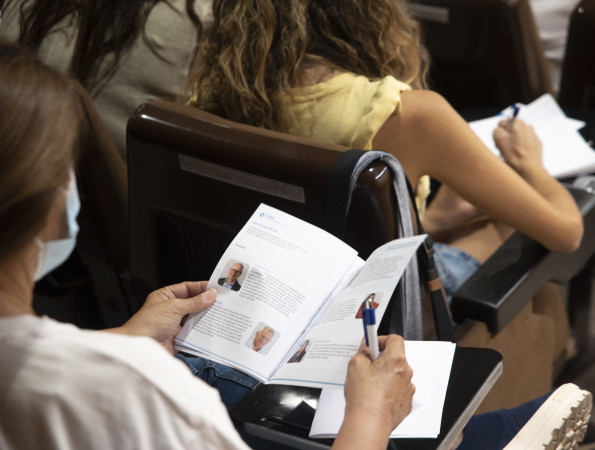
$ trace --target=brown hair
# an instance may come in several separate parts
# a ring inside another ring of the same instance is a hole
[[[418,23],[412,19],[403,0],[213,0],[213,20],[199,41],[198,53],[188,81],[187,94],[189,103],[232,120],[273,129],[278,126],[277,104],[274,95],[299,85],[299,77],[304,65],[313,61],[322,61],[328,66],[348,71],[374,79],[392,75],[416,88],[425,87],[428,64],[427,53],[422,45]]]
[[[91,93],[95,95],[101,90],[115,72],[122,57],[140,36],[157,57],[166,60],[158,51],[158,47],[145,32],[145,26],[150,13],[157,4],[162,2],[173,8],[170,0],[31,0],[20,4],[20,30],[19,43],[29,48],[37,50],[46,36],[55,31],[54,27],[67,17],[75,21],[78,31],[70,67],[69,76],[75,78]],[[186,0],[186,12],[196,27],[198,35],[201,28],[201,23],[194,10],[195,0]],[[0,0],[0,10],[4,3],[9,4],[16,0]]]
[[[67,80],[37,60],[34,54],[13,45],[0,42],[0,263],[3,263],[32,240],[42,227],[59,188],[64,185],[74,161],[74,151],[80,132],[80,106],[78,98]]]

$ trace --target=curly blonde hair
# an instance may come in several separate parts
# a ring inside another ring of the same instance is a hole
[[[272,129],[278,128],[278,106],[275,95],[299,84],[299,77],[305,66],[314,61],[322,62],[329,67],[376,79],[390,75],[417,88],[425,88],[428,65],[427,53],[421,42],[420,26],[411,17],[403,0],[213,0],[213,21],[205,28],[187,84],[185,102],[235,121]]]

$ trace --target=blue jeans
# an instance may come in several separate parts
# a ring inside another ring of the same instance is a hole
[[[474,416],[470,420],[464,429],[463,440],[456,450],[500,450],[506,446],[535,413],[539,408],[552,393],[550,393],[523,404],[518,407],[511,409],[503,409]]]
[[[258,384],[257,380],[239,371],[213,361],[198,357],[178,353],[175,356],[189,367],[193,374],[218,390],[222,401],[230,414],[233,407],[249,392]],[[235,424],[238,432],[244,441],[254,450],[267,450],[271,449],[280,450],[292,450],[288,447],[267,441],[247,433],[242,426]]]
[[[479,268],[480,264],[477,259],[465,252],[455,247],[445,244],[434,242],[434,248],[435,252],[434,257],[437,269],[446,293],[448,303],[451,304],[454,292]]]
[[[193,374],[218,390],[222,401],[230,412],[233,407],[249,392],[258,384],[258,380],[225,365],[199,357],[195,357],[179,353],[174,356],[183,362],[189,367]]]

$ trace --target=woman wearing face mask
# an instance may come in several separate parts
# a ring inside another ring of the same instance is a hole
[[[32,307],[32,294],[35,281],[64,261],[73,249],[78,228],[76,221],[79,205],[75,176],[76,149],[82,115],[76,95],[69,82],[19,48],[0,42],[0,448],[5,449],[195,449],[248,449],[234,428],[226,410],[254,386],[257,381],[229,368],[205,364],[199,369],[201,358],[172,357],[172,343],[184,315],[204,310],[215,301],[215,289],[206,291],[206,282],[185,282],[158,290],[149,295],[143,307],[121,327],[110,332],[88,331],[44,317],[37,317]],[[344,428],[336,442],[339,448],[386,448],[389,433],[410,412],[414,387],[411,383],[412,372],[405,359],[403,339],[394,335],[379,338],[383,354],[373,363],[362,348],[350,367],[346,384],[347,407]],[[363,432],[356,426],[371,415],[379,415]],[[198,379],[214,368],[218,372],[207,381],[219,391]],[[227,370],[232,377],[222,377]]]
[[[150,293],[142,309],[120,328],[107,332],[87,331],[43,317],[36,317],[31,305],[34,282],[67,258],[74,245],[77,229],[78,197],[73,169],[80,114],[77,98],[68,82],[21,49],[0,43],[0,449],[248,449],[233,426],[226,411],[255,385],[256,381],[232,369],[198,358],[172,357],[172,343],[184,315],[206,309],[215,301],[216,290],[205,291],[207,282],[185,282]],[[414,387],[411,382],[412,372],[405,358],[403,340],[395,335],[379,337],[381,355],[372,362],[363,346],[351,360],[345,384],[346,409],[344,422],[332,448],[386,449],[389,434],[411,410]],[[569,437],[568,447],[582,436],[578,427],[589,413],[591,394],[569,385],[548,399],[557,413],[548,415],[559,421],[540,429],[549,433],[553,427],[573,432],[547,435]],[[465,448],[489,448],[475,445],[473,436],[483,442],[489,434],[493,448],[502,448],[517,430],[509,426],[503,431],[503,412],[486,415],[471,420],[466,430]],[[545,398],[513,415],[518,422],[527,419]],[[202,378],[219,390],[213,389],[196,377]]]
[[[66,260],[75,246],[79,205],[74,168],[82,114],[77,95],[69,82],[19,48],[0,43],[0,212],[0,402],[0,448],[159,448],[192,447],[193,440],[204,438],[204,447],[246,447],[231,423],[216,391],[198,380],[189,370],[154,340],[172,351],[172,341],[184,314],[205,309],[214,301],[215,292],[205,292],[206,283],[184,283],[159,290],[149,296],[144,307],[123,326],[112,333],[87,331],[43,317],[36,317],[32,307],[34,282]],[[209,429],[209,436],[183,436],[191,426]],[[122,336],[116,333],[149,336],[153,338]],[[194,398],[191,403],[185,402],[181,394]]]

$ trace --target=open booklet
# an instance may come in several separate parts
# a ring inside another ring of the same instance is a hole
[[[209,281],[209,286],[218,289],[217,300],[207,310],[190,316],[176,339],[176,349],[202,356],[237,369],[267,383],[320,387],[343,386],[349,360],[357,351],[363,336],[361,305],[366,298],[372,297],[378,322],[382,319],[392,294],[408,263],[415,254],[425,235],[391,241],[375,250],[365,262],[358,257],[356,251],[340,240],[323,230],[262,203],[257,209],[223,254]]]
[[[568,118],[550,94],[545,94],[528,105],[520,105],[518,117],[534,127],[536,133],[543,145],[543,163],[545,168],[553,177],[562,178],[595,171],[595,152],[578,132],[586,123],[574,119]],[[501,155],[495,145],[492,134],[501,120],[513,116],[510,106],[495,116],[468,123],[475,132],[491,151],[497,155]]]

